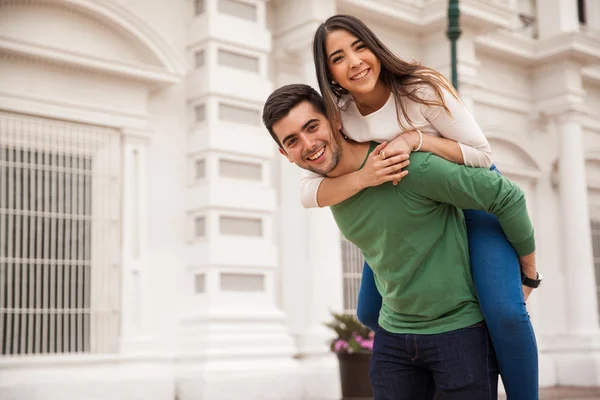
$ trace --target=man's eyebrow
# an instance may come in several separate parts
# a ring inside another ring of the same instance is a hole
[[[330,54],[328,58],[329,60],[335,55],[342,52],[342,51],[343,50],[339,49]],[[360,39],[356,39],[351,45],[351,47],[353,47],[363,41]]]
[[[320,121],[316,118],[312,118],[303,125],[301,129],[303,131],[307,129],[309,125],[315,122],[316,122]]]
[[[316,122],[320,121],[316,118],[313,118],[308,121],[301,127],[301,131],[302,131],[306,130],[309,125],[315,122]],[[282,144],[284,144],[290,139],[297,134],[295,133],[293,133],[287,136],[282,140]]]

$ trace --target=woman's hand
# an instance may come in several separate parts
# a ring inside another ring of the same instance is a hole
[[[386,157],[394,156],[400,154],[405,154],[410,155],[416,146],[413,146],[412,141],[410,135],[414,132],[416,133],[417,131],[407,131],[400,134],[387,145],[385,152]]]
[[[410,164],[409,158],[409,154],[403,153],[390,156],[387,142],[383,142],[374,149],[369,155],[363,168],[357,172],[360,183],[360,187],[364,188],[373,186],[377,186],[383,183],[393,181],[394,185],[409,173],[403,169]]]
[[[412,143],[412,139],[411,135],[414,131],[415,135],[418,132],[415,130],[410,130],[412,131],[407,131],[400,134],[387,145],[384,152],[385,157],[391,157],[396,156],[402,154],[409,156],[412,152],[415,147]],[[397,185],[398,181],[394,180],[392,184]]]

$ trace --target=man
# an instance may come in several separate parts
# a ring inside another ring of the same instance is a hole
[[[482,209],[497,215],[507,237],[519,255],[534,258],[533,228],[527,214],[523,192],[514,184],[495,172],[480,168],[471,168],[449,162],[429,153],[411,153],[408,174],[395,186],[389,183],[365,189],[342,203],[331,207],[334,218],[344,236],[360,248],[374,272],[377,286],[383,298],[380,320],[380,329],[376,332],[371,369],[371,381],[376,399],[429,399],[437,389],[440,398],[457,399],[496,399],[498,371],[495,356],[477,299],[470,271],[465,224],[461,208]],[[338,132],[330,128],[322,99],[316,91],[307,85],[288,85],[277,90],[268,98],[263,111],[263,121],[279,148],[280,153],[302,168],[333,178],[362,169],[368,157],[378,157],[373,151],[377,143],[357,143],[344,140]]]

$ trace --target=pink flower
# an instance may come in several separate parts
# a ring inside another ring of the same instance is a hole
[[[342,350],[348,349],[348,343],[345,341],[341,339],[338,339],[334,344],[334,350],[335,352],[339,352]]]
[[[362,340],[361,347],[372,351],[373,347],[373,340],[371,339],[367,339],[363,341]]]

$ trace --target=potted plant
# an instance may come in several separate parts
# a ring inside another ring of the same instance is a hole
[[[335,331],[337,336],[331,340],[330,349],[336,354],[339,361],[340,376],[343,400],[361,400],[372,399],[373,395],[369,377],[369,369],[373,344],[373,333],[366,327],[361,324],[354,315],[348,314],[340,314],[332,313],[334,320],[325,325]]]

